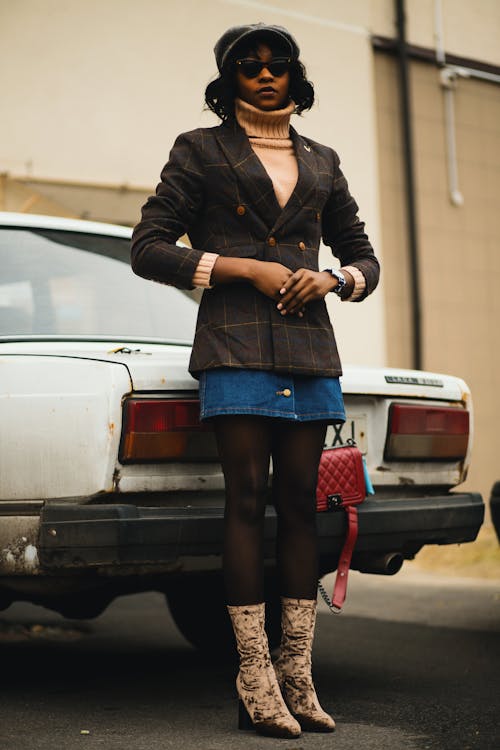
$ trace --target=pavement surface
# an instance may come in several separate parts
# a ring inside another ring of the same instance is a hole
[[[320,603],[314,655],[316,686],[323,705],[336,717],[337,729],[333,736],[305,733],[297,740],[276,740],[236,730],[235,663],[198,655],[177,632],[160,593],[141,594],[117,599],[100,618],[87,622],[67,620],[39,607],[18,602],[0,615],[0,749],[5,750],[63,750],[108,748],[112,750],[222,749],[369,750],[498,750],[500,743],[498,723],[500,703],[500,583],[437,577],[403,570],[394,579],[351,573],[348,598],[343,614],[334,616]],[[333,576],[323,581],[328,591],[333,584]]]

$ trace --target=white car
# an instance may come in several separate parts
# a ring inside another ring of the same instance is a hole
[[[138,279],[129,267],[129,228],[49,217],[3,213],[0,222],[0,610],[19,598],[44,605],[71,617],[95,617],[118,594],[153,589],[165,592],[175,620],[186,637],[199,648],[225,643],[229,632],[223,601],[221,558],[223,523],[223,479],[212,432],[198,421],[197,382],[186,371],[197,311],[196,294]],[[460,378],[424,372],[346,366],[342,382],[348,418],[341,431],[330,427],[326,441],[330,446],[354,439],[364,453],[375,492],[359,508],[359,535],[352,566],[366,572],[393,574],[425,545],[474,541],[482,522],[484,509],[480,494],[451,491],[464,480],[470,458],[472,431],[471,396]],[[321,574],[335,570],[346,529],[344,513],[318,513]],[[274,564],[275,514],[269,505],[265,527],[269,632],[273,645],[279,636],[279,612]]]

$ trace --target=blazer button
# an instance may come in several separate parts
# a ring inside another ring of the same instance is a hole
[[[276,237],[270,236],[267,241],[270,246],[272,247],[276,246],[277,242],[275,238]]]
[[[243,216],[246,212],[246,210],[244,206],[239,204],[236,210],[238,215]]]
[[[302,241],[298,243],[298,246],[301,251],[304,251],[306,248],[306,246],[304,242]]]
[[[283,395],[286,397],[290,397],[291,395],[291,390],[287,388],[286,387],[283,391]]]
[[[317,212],[316,215],[316,221],[319,222],[321,218],[321,216],[320,212]]]

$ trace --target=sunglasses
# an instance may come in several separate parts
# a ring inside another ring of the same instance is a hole
[[[269,62],[265,62],[252,59],[244,59],[236,60],[235,63],[238,67],[238,69],[246,78],[251,79],[256,78],[261,72],[264,67],[275,77],[281,77],[288,71],[292,61],[291,58],[278,57]]]

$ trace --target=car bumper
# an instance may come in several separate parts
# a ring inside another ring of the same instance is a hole
[[[490,500],[490,509],[491,517],[496,533],[499,542],[500,544],[500,480],[494,483],[491,491]]]
[[[223,535],[223,509],[190,507],[168,508],[139,507],[131,504],[87,505],[48,504],[41,511],[40,528],[37,546],[40,566],[48,571],[121,566],[168,565],[182,558],[221,557]],[[398,552],[410,558],[425,544],[447,544],[474,541],[484,518],[484,503],[478,493],[451,493],[445,495],[422,498],[384,499],[368,499],[359,508],[359,534],[355,552],[379,553]],[[322,573],[334,568],[344,540],[346,529],[346,518],[342,510],[317,514],[320,554]],[[266,558],[273,559],[277,520],[273,509],[267,508],[264,527]]]

